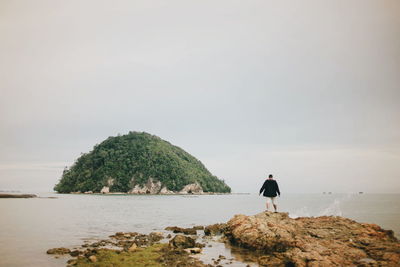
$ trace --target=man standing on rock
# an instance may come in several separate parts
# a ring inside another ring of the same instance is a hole
[[[260,190],[260,195],[263,191],[263,196],[266,197],[267,197],[266,206],[267,211],[269,211],[269,206],[270,202],[272,202],[275,212],[277,212],[277,207],[276,200],[275,200],[277,195],[280,196],[280,193],[278,185],[276,181],[276,180],[273,179],[273,175],[271,174],[270,173],[268,179],[266,179],[263,185]]]

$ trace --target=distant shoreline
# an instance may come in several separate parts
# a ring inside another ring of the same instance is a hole
[[[0,198],[36,198],[37,196],[38,195],[32,194],[8,194],[0,193]]]

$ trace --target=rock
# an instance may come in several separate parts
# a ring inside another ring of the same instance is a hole
[[[46,254],[55,254],[59,255],[68,254],[71,252],[70,249],[61,247],[62,248],[54,248],[47,250]]]
[[[85,194],[93,194],[93,191],[87,191],[85,192],[83,193]]]
[[[137,184],[127,193],[134,194],[158,194],[161,190],[161,186],[162,186],[160,181],[155,182],[153,179],[154,178],[149,178],[146,184],[142,185]]]
[[[67,265],[68,264],[67,266],[74,266],[77,265],[77,259],[71,259],[67,261]]]
[[[169,241],[169,245],[174,248],[183,248],[181,249],[189,248],[193,248],[195,245],[195,241],[193,238],[186,236],[177,234],[174,238]]]
[[[150,241],[148,236],[143,234],[138,234],[140,235],[135,236],[134,243],[136,243],[137,246],[141,247],[149,245],[149,241]]]
[[[169,226],[171,227],[166,227],[165,230],[172,231],[174,232],[172,233],[182,233],[188,235],[197,235],[197,233],[196,229],[192,228],[183,228],[175,226]]]
[[[101,193],[105,194],[110,192],[110,188],[108,186],[104,186],[101,190],[100,193]]]
[[[195,248],[191,248],[183,249],[190,254],[196,254],[201,253],[202,249],[197,247],[193,247]]]
[[[149,240],[152,242],[157,242],[163,239],[164,237],[163,233],[159,232],[151,232],[149,235]]]
[[[100,193],[101,193],[105,194],[110,193],[110,189],[112,185],[113,186],[115,179],[111,178],[110,177],[107,181],[106,185],[101,189]]]
[[[202,194],[204,193],[202,187],[197,182],[195,183],[186,185],[179,193],[182,194]]]
[[[376,266],[380,265],[395,266],[400,262],[400,243],[394,236],[392,231],[385,230],[374,224],[358,223],[347,218],[326,216],[311,218],[304,217],[295,219],[290,219],[287,213],[276,213],[264,212],[253,216],[235,215],[227,224],[224,232],[231,244],[263,252],[265,256],[259,257],[258,262],[262,266],[365,266],[371,265]]]
[[[203,248],[205,247],[205,244],[200,243],[196,242],[194,247]]]
[[[226,225],[227,224],[215,224],[204,227],[204,231],[205,235],[219,235],[223,233],[225,229]]]
[[[137,250],[138,247],[134,242],[128,249],[129,252],[133,252]]]
[[[69,253],[71,255],[69,256],[76,257],[81,253],[79,250],[78,250],[74,250]]]
[[[97,262],[97,257],[94,255],[92,255],[87,258],[93,263]]]
[[[285,264],[283,260],[279,258],[275,257],[266,256],[262,256],[258,258],[259,267],[260,266],[276,267],[285,266]]]
[[[175,194],[175,192],[174,192],[170,190],[169,190],[164,186],[159,193],[162,194]]]
[[[1,193],[0,196],[0,198],[36,198],[37,196],[38,195],[30,194],[5,194]]]

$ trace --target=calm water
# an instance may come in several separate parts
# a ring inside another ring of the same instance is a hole
[[[124,195],[63,195],[47,193],[39,196],[57,196],[58,199],[37,198],[33,199],[0,199],[0,266],[64,266],[67,258],[55,259],[45,254],[47,249],[62,246],[72,248],[80,245],[87,239],[93,240],[105,238],[109,235],[118,231],[134,231],[146,233],[161,230],[167,226],[177,225],[182,226],[204,225],[227,221],[235,214],[243,214],[252,215],[264,210],[264,199],[256,195],[179,196],[146,196]],[[400,231],[400,194],[364,194],[360,195],[336,194],[329,195],[317,194],[288,194],[278,199],[279,210],[289,212],[291,217],[304,216],[337,215],[348,217],[361,222],[377,223],[384,228],[394,230],[398,238]]]

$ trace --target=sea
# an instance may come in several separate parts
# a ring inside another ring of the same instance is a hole
[[[206,195],[117,195],[36,193],[42,198],[22,199],[0,199],[0,266],[65,266],[68,257],[56,258],[45,253],[49,248],[60,247],[74,248],[80,246],[85,242],[105,239],[116,232],[135,232],[148,233],[154,231],[161,231],[168,226],[176,226],[187,227],[226,222],[236,214],[254,215],[265,210],[265,198],[254,194]],[[327,215],[348,217],[359,222],[374,223],[379,225],[383,228],[393,230],[398,238],[400,237],[400,194],[327,194],[285,194],[278,198],[278,208],[280,212],[288,212],[290,217],[317,216]]]

